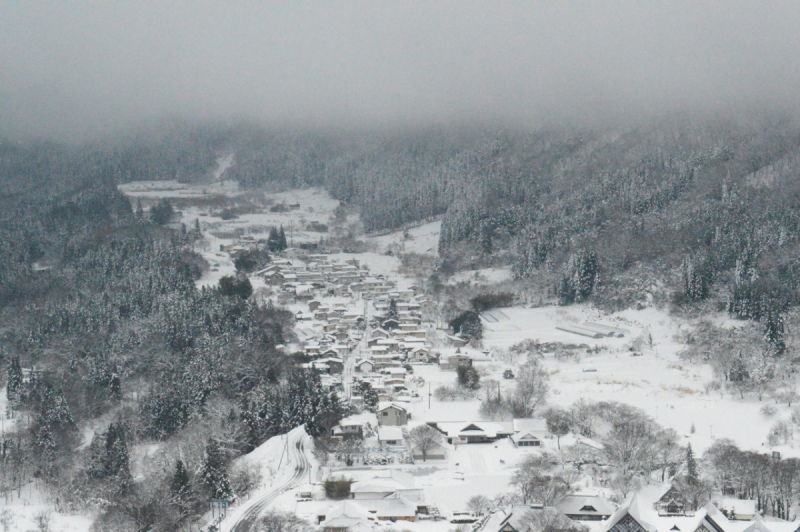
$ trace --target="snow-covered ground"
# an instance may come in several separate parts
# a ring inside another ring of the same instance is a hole
[[[508,268],[486,268],[477,270],[469,270],[458,272],[453,275],[448,279],[448,283],[451,284],[462,282],[466,282],[472,285],[489,285],[504,282],[512,279],[512,271]]]
[[[495,309],[481,314],[484,331],[483,348],[487,353],[475,352],[475,364],[484,381],[493,380],[504,391],[510,391],[515,381],[501,378],[504,371],[524,361],[495,355],[525,340],[572,346],[572,356],[545,355],[542,363],[550,374],[550,403],[566,407],[581,398],[597,401],[617,401],[638,407],[663,426],[672,428],[700,454],[718,438],[731,438],[742,448],[765,452],[768,429],[776,420],[790,418],[790,407],[775,404],[776,414],[766,417],[760,413],[765,402],[718,392],[705,393],[704,385],[713,379],[709,366],[687,364],[676,355],[686,347],[680,340],[692,324],[680,321],[659,309],[630,310],[607,315],[585,304],[568,307],[512,308]],[[234,234],[246,234],[265,239],[271,226],[283,226],[290,244],[318,241],[322,234],[304,230],[311,221],[329,224],[339,203],[317,188],[263,195],[264,204],[300,204],[300,208],[280,213],[268,212],[245,213],[232,220],[224,220],[202,205],[183,208],[180,221],[191,227],[198,218],[206,237],[206,246],[199,250],[212,267],[197,284],[214,286],[222,276],[235,273],[231,258],[219,248],[234,243]],[[480,494],[491,496],[510,490],[509,484],[516,465],[531,451],[515,448],[508,440],[495,443],[449,446],[447,461],[392,466],[413,474],[417,486],[424,489],[426,501],[437,506],[442,513],[464,509],[470,496]],[[398,251],[435,255],[442,222],[433,222],[403,231],[367,238],[372,252],[332,255],[331,262],[342,262],[355,257],[375,275],[383,275],[397,283],[399,290],[409,287],[417,281],[402,276]],[[426,385],[410,389],[420,395],[404,405],[412,415],[411,426],[428,421],[479,421],[480,399],[441,402],[429,396],[438,386],[455,384],[456,374],[431,365],[414,365],[415,375],[424,378]],[[281,442],[274,438],[240,461],[261,469],[263,476],[262,490],[268,490],[275,477],[283,474]],[[505,268],[490,268],[457,273],[447,282],[489,286],[511,280],[511,271]],[[627,329],[623,338],[593,338],[559,330],[559,326],[577,325],[588,321]],[[160,190],[142,184],[128,188],[130,195],[179,193],[185,196],[197,190],[162,183]],[[389,524],[385,527],[426,532],[445,531],[453,527],[445,521]],[[304,485],[280,495],[271,504],[278,509],[295,510],[298,489],[309,490]],[[320,325],[315,321],[298,322],[296,331],[301,341],[314,336]],[[787,445],[775,448],[787,456],[800,456],[800,450]],[[729,326],[734,323],[724,315],[709,316],[718,325]],[[588,491],[599,492],[586,478],[581,487]],[[306,311],[307,304],[291,304],[291,311]],[[240,192],[232,188],[220,193],[233,197]],[[335,474],[365,474],[352,468]],[[256,290],[264,288],[263,281],[252,279]],[[571,440],[568,436],[561,442],[567,446]],[[554,446],[554,442],[545,442],[545,448]],[[312,481],[323,480],[315,474]],[[487,385],[478,395],[486,393]]]
[[[617,401],[641,408],[662,426],[674,428],[698,452],[702,453],[715,439],[730,438],[742,448],[763,452],[774,449],[765,447],[769,429],[776,420],[790,418],[791,410],[788,406],[771,404],[778,410],[774,416],[766,417],[759,411],[769,400],[760,401],[752,397],[745,399],[717,392],[705,393],[704,385],[714,378],[709,365],[695,365],[684,362],[676,354],[687,346],[676,340],[680,331],[689,327],[659,309],[629,310],[606,316],[588,306],[525,308],[514,307],[490,311],[491,320],[483,319],[485,347],[507,348],[526,339],[601,347],[600,352],[561,360],[545,356],[544,363],[551,375],[551,402],[565,407],[581,398],[597,401]],[[624,337],[595,339],[557,330],[558,324],[577,324],[589,321],[627,329],[631,332]],[[774,448],[789,456],[800,456],[800,447],[781,446]],[[493,365],[492,376],[501,381],[502,368],[511,366],[498,363]],[[641,356],[633,356],[632,346]]]
[[[411,228],[407,230],[408,237],[405,236],[406,231],[397,231],[385,235],[367,238],[367,241],[373,243],[379,252],[384,252],[389,250],[407,253],[430,254],[434,255],[438,254],[438,247],[439,237],[441,230],[441,221],[436,221]]]

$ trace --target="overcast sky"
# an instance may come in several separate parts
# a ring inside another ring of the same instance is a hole
[[[0,127],[5,132],[76,138],[128,127],[133,123],[167,115],[191,118],[250,118],[278,124],[329,125],[437,124],[473,120],[511,120],[533,125],[560,120],[597,120],[625,116],[648,116],[675,108],[698,110],[753,104],[771,107],[796,106],[800,92],[800,2],[755,1],[681,2],[570,2],[360,1],[334,2],[165,2],[59,1],[5,1],[0,6]]]

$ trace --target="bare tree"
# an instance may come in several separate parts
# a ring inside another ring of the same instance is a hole
[[[10,532],[11,528],[14,523],[14,519],[15,515],[11,510],[5,509],[0,514],[0,528],[2,528],[2,532]]]
[[[286,512],[270,511],[259,519],[254,528],[254,532],[309,532],[311,529],[309,523],[291,513]]]
[[[337,445],[335,448],[337,453],[345,463],[348,466],[352,466],[363,454],[364,450],[363,441],[359,438],[343,438]]]
[[[573,403],[570,408],[570,412],[572,419],[572,425],[577,432],[583,436],[590,438],[594,436],[594,431],[593,424],[597,416],[595,410],[594,402],[581,398]]]
[[[416,427],[409,432],[409,441],[412,442],[422,455],[423,462],[425,462],[429,453],[441,444],[441,434],[435,429],[427,424],[423,424]]]
[[[661,482],[667,481],[667,473],[672,469],[676,474],[684,456],[682,448],[678,444],[678,436],[676,431],[670,428],[660,431],[657,438],[654,459],[654,463],[661,471]]]
[[[609,463],[614,469],[622,474],[646,474],[652,471],[658,435],[658,430],[654,423],[648,419],[633,415],[614,424],[613,428],[604,440],[604,453]]]
[[[526,459],[512,477],[511,483],[517,487],[524,503],[536,502],[546,505],[554,505],[561,501],[570,491],[569,483],[559,476],[549,472],[554,468],[551,459],[545,455],[534,455]]]
[[[571,418],[567,412],[559,408],[549,408],[545,413],[546,422],[549,432],[557,436],[558,447],[560,450],[560,437],[568,434],[571,428]]]
[[[517,384],[515,392],[511,400],[512,406],[511,410],[514,417],[529,417],[533,416],[537,409],[545,403],[549,390],[549,376],[547,372],[539,366],[535,359],[529,359],[527,363],[521,366],[518,371],[516,378]]]
[[[476,515],[483,515],[486,511],[490,509],[491,503],[487,497],[483,495],[475,495],[469,499],[467,503],[467,507]]]

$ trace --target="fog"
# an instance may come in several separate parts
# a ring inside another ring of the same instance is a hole
[[[255,120],[279,126],[338,127],[421,125],[481,121],[511,122],[533,126],[565,121],[579,124],[647,117],[677,108],[695,112],[756,106],[777,110],[796,107],[800,90],[800,3],[758,2],[336,2],[4,2],[0,8],[0,133],[80,139],[122,130],[140,122],[167,116],[188,119]]]

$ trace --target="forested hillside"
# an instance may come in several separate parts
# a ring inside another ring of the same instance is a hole
[[[190,248],[198,233],[160,225],[166,222],[136,211],[115,186],[122,177],[115,147],[76,148],[62,145],[2,143],[0,186],[14,196],[0,216],[0,362],[11,415],[22,430],[7,432],[0,458],[0,497],[35,480],[65,509],[99,512],[96,529],[175,530],[194,515],[205,513],[208,498],[247,491],[247,478],[233,478],[226,469],[229,461],[275,435],[303,423],[312,435],[338,422],[341,407],[335,396],[320,390],[317,373],[297,369],[275,347],[287,341],[293,319],[290,313],[215,289],[198,290],[195,282],[205,264]],[[135,446],[158,443],[158,452],[144,469],[133,470],[131,451]],[[166,165],[188,172],[197,162],[191,157],[184,167],[179,160]],[[150,152],[144,151],[141,161],[150,165]],[[135,171],[149,177],[152,167]]]
[[[675,293],[676,302],[698,301],[716,293],[716,300],[730,301],[730,311],[752,319],[798,303],[795,258],[799,222],[800,122],[782,115],[745,115],[723,119],[677,115],[636,127],[583,130],[566,128],[534,131],[470,129],[456,135],[444,130],[388,135],[340,136],[282,136],[251,132],[233,142],[236,160],[228,175],[248,187],[272,183],[324,185],[336,198],[358,205],[367,231],[397,226],[436,215],[444,215],[439,248],[443,270],[494,265],[510,265],[518,279],[533,279],[563,303],[589,298],[598,280],[604,289],[598,301],[617,309],[643,300],[646,285],[658,280]]]

